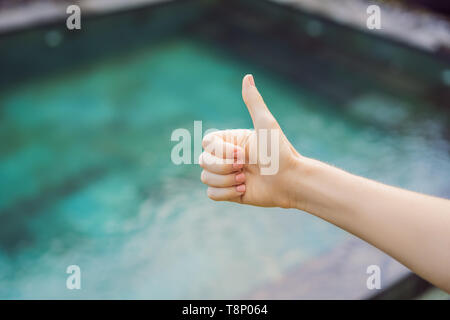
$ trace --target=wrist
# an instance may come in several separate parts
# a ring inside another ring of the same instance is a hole
[[[329,165],[317,160],[301,156],[296,159],[293,171],[289,176],[289,189],[290,207],[305,211],[322,218],[328,221],[333,222],[337,214],[345,212],[349,213],[353,210],[352,203],[355,202],[353,198],[353,192],[351,186],[352,182],[356,177],[342,170]]]
[[[294,158],[292,169],[287,176],[288,181],[287,184],[288,187],[289,207],[292,208],[313,213],[307,208],[312,208],[312,204],[316,202],[315,198],[315,194],[311,192],[311,186],[314,185],[318,175],[321,169],[318,161],[303,156],[299,156]]]

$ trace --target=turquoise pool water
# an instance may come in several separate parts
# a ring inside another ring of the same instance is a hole
[[[204,44],[184,38],[177,38],[89,64],[18,84],[0,92],[0,138],[2,142],[0,150],[0,298],[240,298],[260,285],[275,281],[287,270],[329,250],[349,238],[348,234],[305,213],[279,209],[264,209],[210,201],[199,179],[200,167],[193,165],[176,166],[170,160],[172,130],[179,128],[193,129],[193,120],[203,120],[203,129],[251,127],[251,120],[241,99],[240,87],[242,75],[251,72],[272,111],[297,149],[308,156],[315,157],[358,174],[415,190],[443,196],[448,195],[450,171],[449,142],[444,138],[446,119],[441,114],[417,111],[422,107],[376,91],[355,98],[343,109],[252,64],[235,60]],[[81,266],[82,290],[66,290],[66,267],[73,264]]]

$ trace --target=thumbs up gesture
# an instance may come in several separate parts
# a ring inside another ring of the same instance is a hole
[[[208,185],[207,195],[215,201],[228,201],[266,207],[296,208],[313,214],[367,241],[389,254],[422,277],[450,293],[450,257],[448,249],[450,245],[450,201],[389,186],[354,175],[314,159],[302,156],[292,146],[264,102],[256,87],[252,75],[246,75],[243,80],[242,95],[253,121],[254,130],[242,129],[218,131],[205,136],[202,142],[204,151],[200,156],[199,162],[203,169],[201,176],[202,182]]]
[[[265,207],[280,207],[287,208],[292,206],[288,181],[291,173],[295,171],[302,156],[295,150],[283,133],[276,120],[267,107],[257,89],[252,75],[247,75],[243,78],[242,89],[242,96],[252,118],[254,130],[244,129],[223,130],[211,133],[205,136],[202,142],[204,150],[199,159],[200,166],[204,169],[201,174],[201,181],[209,186],[207,192],[209,198],[218,201],[229,201]]]

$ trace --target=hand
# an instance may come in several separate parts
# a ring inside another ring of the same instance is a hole
[[[218,201],[230,201],[264,207],[281,207],[285,208],[292,207],[294,202],[289,181],[298,164],[298,160],[302,158],[289,142],[265,104],[256,87],[252,75],[246,75],[243,80],[242,89],[242,96],[252,118],[255,130],[241,129],[218,131],[205,136],[202,143],[205,150],[201,155],[199,161],[200,165],[203,169],[201,176],[201,181],[209,186],[207,193],[209,198]],[[270,163],[265,162],[266,158],[270,159]],[[267,157],[265,150],[270,150]]]

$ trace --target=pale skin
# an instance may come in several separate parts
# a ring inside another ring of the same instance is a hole
[[[228,201],[263,207],[294,208],[305,211],[323,219],[349,232],[370,243],[393,257],[417,274],[450,294],[450,200],[421,194],[382,184],[344,171],[319,161],[303,156],[291,145],[267,107],[257,89],[252,75],[246,75],[243,80],[242,95],[254,124],[254,130],[242,129],[218,131],[205,136],[203,142],[204,151],[198,160],[203,170],[201,176],[202,182],[208,185],[207,195],[215,201]],[[279,130],[279,168],[276,174],[261,175],[261,166],[260,162],[249,164],[249,153],[253,152],[249,146],[258,141],[260,129]]]

